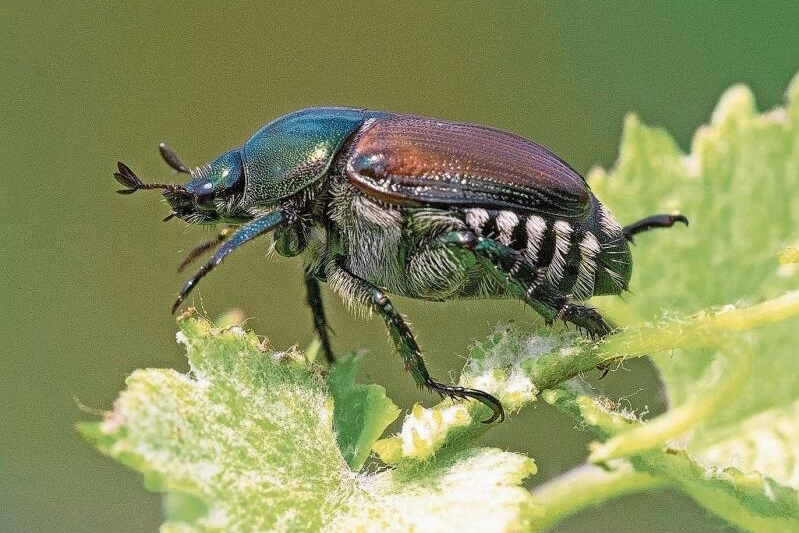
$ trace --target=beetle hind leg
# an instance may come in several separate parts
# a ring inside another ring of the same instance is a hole
[[[591,337],[595,339],[604,337],[610,334],[614,329],[601,315],[596,309],[581,305],[572,303],[567,297],[559,295],[555,295],[552,304],[557,307],[557,318],[572,324],[586,332]]]
[[[410,372],[418,386],[454,399],[470,399],[478,401],[492,410],[492,415],[484,423],[504,420],[504,410],[500,401],[492,395],[480,390],[443,384],[431,378],[427,370],[418,345],[412,333],[403,318],[382,290],[369,282],[351,273],[341,265],[335,264],[327,272],[328,284],[349,304],[358,303],[371,309],[382,317],[386,324],[391,337],[404,363],[406,370]]]
[[[634,235],[656,228],[666,228],[671,227],[677,222],[681,222],[687,226],[689,223],[687,218],[683,215],[658,214],[647,217],[623,227],[622,232],[626,240],[634,243]]]
[[[471,231],[453,231],[440,237],[444,243],[468,253],[474,254],[483,265],[485,271],[509,294],[518,298],[526,303],[542,316],[547,324],[551,324],[556,320],[563,320],[585,331],[593,338],[601,338],[611,333],[614,329],[595,309],[572,302],[568,296],[559,292],[545,280],[544,270],[532,264],[518,251],[489,238],[479,237]]]

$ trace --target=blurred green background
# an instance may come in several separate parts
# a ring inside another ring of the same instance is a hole
[[[578,171],[614,163],[624,113],[635,110],[646,122],[667,128],[686,149],[694,129],[706,120],[721,92],[736,81],[751,85],[762,109],[780,104],[785,86],[799,67],[799,4],[734,6],[562,3],[492,7],[463,4],[286,4],[168,3],[116,6],[84,3],[57,8],[15,1],[2,7],[0,98],[3,103],[1,196],[5,278],[0,285],[3,331],[0,353],[0,532],[142,532],[155,530],[161,520],[160,496],[143,491],[139,477],[103,457],[80,440],[72,425],[93,417],[76,407],[109,408],[131,370],[144,366],[186,368],[169,308],[185,277],[175,270],[185,251],[211,234],[211,230],[158,222],[168,211],[156,193],[120,198],[111,175],[119,158],[147,180],[170,180],[170,174],[156,152],[157,142],[167,140],[188,164],[197,165],[242,142],[262,124],[290,110],[315,104],[337,104],[394,110],[488,124],[534,138],[571,162]],[[310,318],[304,303],[299,262],[277,258],[265,263],[266,241],[239,250],[194,293],[195,302],[213,316],[238,306],[251,318],[248,324],[280,347],[312,340]],[[534,323],[538,317],[515,302],[424,304],[398,299],[397,306],[410,317],[434,375],[444,379],[457,370],[470,339],[484,337],[496,322]],[[563,523],[557,531],[715,531],[726,527],[677,493],[660,492],[621,499]],[[513,418],[486,436],[485,444],[528,452],[541,467],[533,486],[583,461],[588,436],[544,405]],[[325,288],[337,351],[363,347],[371,353],[362,380],[382,383],[401,408],[436,399],[417,391],[392,352],[380,321],[356,321]],[[646,363],[636,363],[596,384],[605,392],[656,412],[664,408],[653,371]]]

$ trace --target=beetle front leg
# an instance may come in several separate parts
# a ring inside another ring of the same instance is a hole
[[[227,226],[220,231],[215,238],[202,242],[193,249],[181,263],[178,268],[178,272],[182,272],[191,264],[205,253],[208,251],[212,250],[225,242],[230,235],[234,232],[235,228],[231,226]]]
[[[527,261],[520,252],[489,238],[479,237],[471,231],[455,231],[444,235],[442,239],[446,244],[474,254],[482,264],[485,270],[510,294],[525,302],[544,318],[548,325],[557,319],[561,319],[587,331],[593,337],[604,337],[614,330],[595,309],[573,303],[568,296],[562,294],[545,281],[544,271]]]
[[[173,314],[201,279],[217,266],[230,253],[240,246],[253,239],[270,232],[284,223],[286,217],[282,211],[277,210],[250,221],[236,230],[217,250],[213,257],[203,264],[193,276],[185,283],[172,307]]]
[[[336,361],[332,351],[329,338],[329,328],[327,323],[322,300],[319,282],[315,276],[310,272],[306,272],[304,276],[307,294],[307,301],[312,313],[314,329],[319,337],[326,360],[330,365]]]
[[[384,319],[392,339],[404,363],[406,370],[410,372],[418,386],[454,399],[474,399],[484,404],[492,410],[492,416],[485,423],[504,420],[504,410],[499,400],[485,391],[457,386],[446,385],[431,378],[427,370],[418,345],[405,321],[382,290],[365,280],[351,273],[342,266],[337,264],[327,272],[328,283],[347,303],[359,303],[375,311]]]

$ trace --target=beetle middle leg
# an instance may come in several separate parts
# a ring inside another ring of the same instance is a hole
[[[585,330],[593,337],[603,337],[611,333],[613,329],[595,309],[574,303],[567,295],[563,294],[546,282],[543,270],[529,263],[520,252],[493,239],[478,236],[470,231],[454,231],[443,235],[440,241],[465,253],[474,254],[487,272],[500,284],[507,293],[518,298],[528,304],[550,324],[558,319],[563,320]]]
[[[328,363],[331,364],[336,361],[330,345],[329,333],[329,329],[324,311],[319,282],[312,272],[306,272],[304,277],[307,294],[307,301],[312,313],[314,329],[319,337],[325,357]]]
[[[484,404],[492,410],[492,416],[485,423],[504,420],[504,410],[499,400],[486,392],[474,389],[443,384],[431,378],[426,367],[419,347],[412,333],[400,314],[382,290],[369,282],[351,273],[340,264],[334,264],[327,272],[328,282],[333,290],[349,303],[358,303],[372,309],[384,319],[392,339],[405,365],[406,370],[410,372],[418,386],[436,392],[440,395],[458,399],[474,399]]]

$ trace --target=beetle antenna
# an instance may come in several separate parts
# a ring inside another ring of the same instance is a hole
[[[659,214],[650,216],[623,227],[622,231],[626,240],[630,242],[634,242],[634,235],[655,228],[666,228],[671,227],[677,222],[681,222],[688,226],[689,222],[685,216],[680,214],[675,215],[663,214]]]
[[[188,194],[184,187],[180,185],[171,184],[145,183],[125,164],[117,161],[118,172],[113,173],[115,178],[120,184],[128,188],[119,190],[116,192],[125,195],[134,193],[138,190],[151,189],[162,189],[177,194]]]
[[[162,157],[169,166],[175,171],[180,173],[191,174],[191,170],[182,162],[177,154],[162,141],[159,145],[159,150]]]

